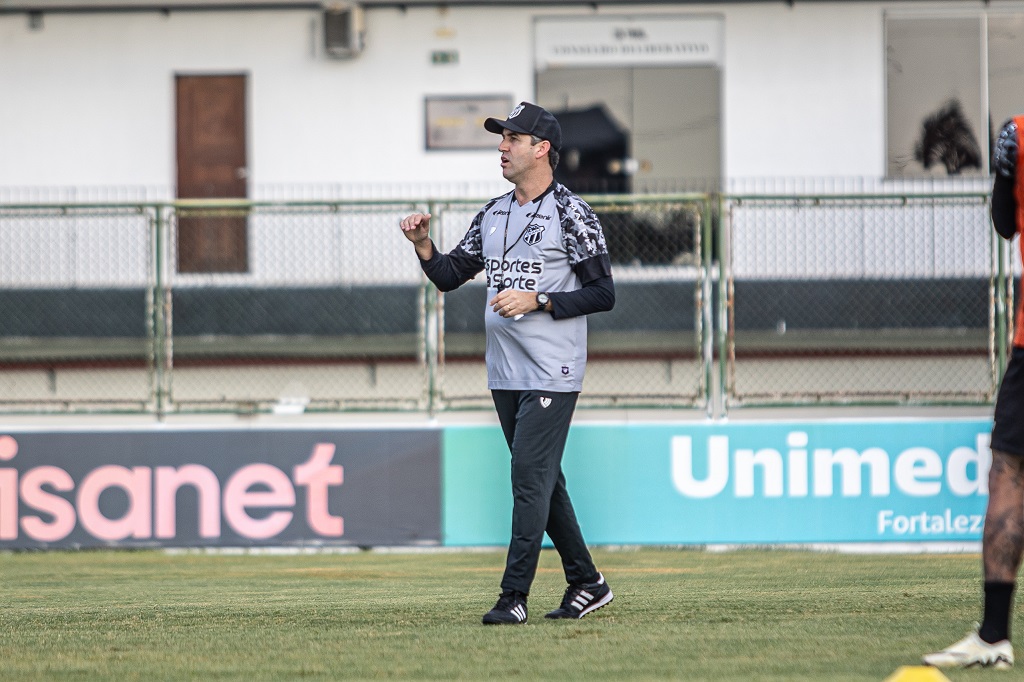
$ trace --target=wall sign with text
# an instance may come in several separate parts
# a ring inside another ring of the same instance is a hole
[[[683,66],[720,65],[723,59],[723,19],[716,16],[606,16],[602,17],[540,17],[535,20],[535,69],[540,72],[550,68],[573,67]]]
[[[500,138],[484,129],[483,125],[486,118],[493,117],[504,120],[513,107],[511,96],[502,95],[492,96],[469,96],[427,97],[425,101],[426,149],[434,150],[496,149]]]

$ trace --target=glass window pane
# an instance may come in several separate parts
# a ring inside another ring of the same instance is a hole
[[[907,177],[987,174],[987,122],[982,112],[981,17],[945,17],[927,18],[886,16],[887,122],[887,175],[891,177]]]
[[[988,21],[989,59],[989,88],[990,122],[993,127],[992,134],[996,136],[1004,121],[1016,115],[1024,114],[1024,14],[991,14]]]

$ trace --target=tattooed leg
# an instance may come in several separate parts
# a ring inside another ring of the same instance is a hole
[[[1015,582],[1024,549],[1024,458],[1010,455],[994,450],[992,454],[992,463],[989,475],[989,497],[984,528],[982,553],[985,582]]]

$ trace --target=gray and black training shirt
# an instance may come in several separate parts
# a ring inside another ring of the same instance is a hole
[[[436,252],[420,265],[429,279],[442,291],[454,290],[483,271],[486,277],[488,302],[500,289],[550,293],[553,312],[530,312],[520,319],[504,318],[485,305],[487,385],[491,390],[544,390],[556,392],[580,392],[587,360],[587,314],[611,309],[614,304],[614,288],[606,243],[600,223],[586,202],[557,182],[540,196],[521,207],[510,192],[488,202],[474,219],[460,244],[446,255]]]

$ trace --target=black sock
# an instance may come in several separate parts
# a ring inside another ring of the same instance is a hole
[[[984,610],[983,619],[978,634],[983,641],[993,643],[1010,639],[1010,618],[1015,582],[989,582],[985,581],[984,586]]]

